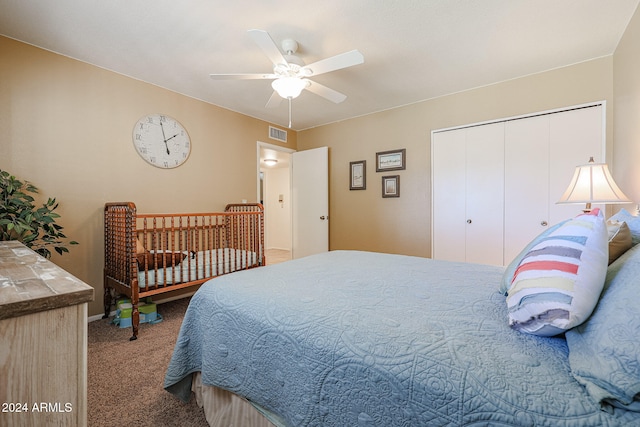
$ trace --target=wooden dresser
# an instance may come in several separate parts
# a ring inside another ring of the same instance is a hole
[[[93,288],[73,276],[17,241],[2,241],[0,248],[0,426],[87,426],[87,303],[93,299]]]

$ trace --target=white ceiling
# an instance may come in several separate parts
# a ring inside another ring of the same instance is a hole
[[[293,101],[293,128],[300,130],[392,108],[613,54],[618,43],[640,0],[325,0],[312,2],[291,0],[0,0],[0,34],[250,116],[284,126],[288,125],[288,105],[283,101],[278,108],[264,108],[272,92],[269,80],[213,81],[208,73],[271,73],[273,65],[247,34],[248,29],[266,29],[278,45],[284,38],[294,38],[299,44],[299,54],[307,64],[357,48],[365,56],[364,64],[318,76],[313,80],[348,95],[343,103],[335,104],[307,91]]]

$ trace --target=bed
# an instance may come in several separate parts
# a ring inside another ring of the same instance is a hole
[[[105,203],[104,216],[105,265],[104,270],[104,319],[109,316],[113,306],[114,293],[128,297],[132,305],[132,340],[137,339],[140,320],[138,306],[143,299],[178,290],[197,287],[209,279],[236,271],[249,269],[265,265],[263,215],[262,204],[228,204],[224,212],[206,213],[139,214],[133,202]]]
[[[276,426],[501,426],[640,426],[640,309],[636,299],[640,291],[640,245],[636,245],[607,267],[598,304],[587,321],[553,337],[524,333],[510,325],[510,313],[502,287],[506,275],[513,275],[514,268],[442,261],[408,256],[356,251],[333,251],[225,276],[205,283],[191,299],[165,378],[165,388],[185,402],[195,394],[200,404],[203,388],[219,394],[217,411],[228,412],[224,400],[234,398]],[[212,426],[221,415],[207,411],[207,418]]]

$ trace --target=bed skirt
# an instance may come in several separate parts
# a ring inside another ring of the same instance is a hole
[[[200,371],[193,374],[192,389],[199,407],[203,408],[207,422],[212,427],[270,427],[282,425],[275,420],[275,424],[268,420],[269,414],[264,414],[245,399],[226,390],[217,387],[204,385],[202,384]]]

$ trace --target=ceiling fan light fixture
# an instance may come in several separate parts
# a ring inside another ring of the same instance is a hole
[[[307,85],[307,83],[305,80],[295,77],[282,77],[273,81],[272,84],[273,89],[283,98],[288,99],[292,99],[298,97],[302,91]]]

